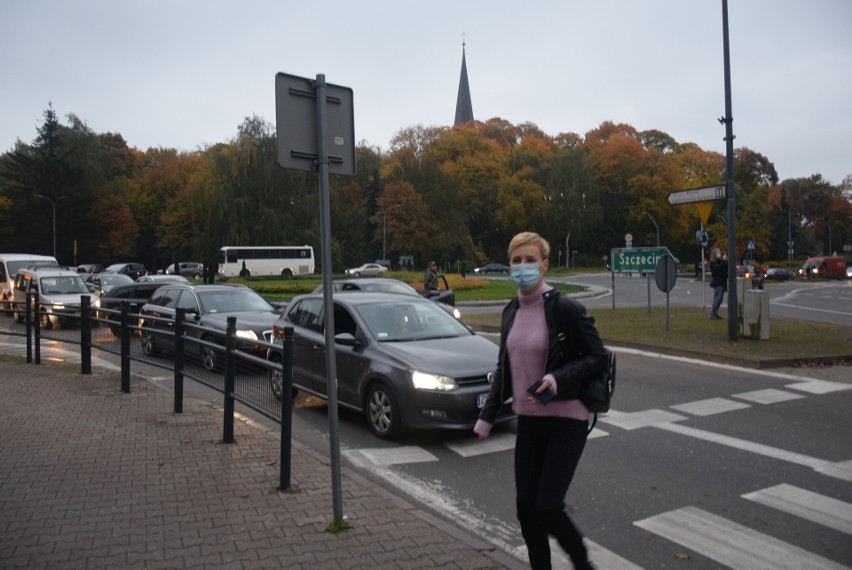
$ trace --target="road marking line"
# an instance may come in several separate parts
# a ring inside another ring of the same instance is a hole
[[[806,382],[801,382],[787,385],[784,387],[796,390],[818,395],[845,390],[852,389],[852,384],[846,384],[838,382],[834,382],[825,380],[810,380]]]
[[[806,397],[800,394],[795,394],[781,390],[775,389],[765,389],[735,394],[731,397],[742,399],[756,403],[763,404],[770,404],[797,399],[801,399]]]
[[[825,460],[737,438],[678,424],[660,424],[652,427],[663,430],[718,444],[788,462],[808,467],[816,470],[831,463]]]
[[[833,477],[847,481],[852,482],[852,460],[834,463],[829,463],[817,469],[817,472]]]
[[[470,440],[454,443],[446,443],[445,446],[452,451],[463,457],[472,457],[492,453],[500,452],[514,449],[515,443],[515,435],[508,433],[500,433],[491,436],[483,441],[473,438]]]
[[[848,534],[852,534],[852,504],[848,503],[787,484],[779,485],[742,495],[743,498],[750,500]]]
[[[759,568],[778,570],[822,569],[827,570],[849,570],[846,566],[708,512],[689,506],[634,522],[637,526],[690,549],[721,564],[736,569],[751,570]]]
[[[790,308],[798,309],[811,312],[815,311],[838,315],[847,315],[852,316],[852,313],[843,311],[830,310],[811,307],[807,307],[801,306],[785,303],[775,302],[771,302],[772,305],[782,306]]]
[[[633,430],[648,427],[653,427],[659,424],[665,425],[670,422],[682,421],[687,419],[687,417],[663,410],[657,409],[650,409],[645,411],[617,414],[599,418],[599,421],[605,423],[627,430]]]
[[[673,409],[686,413],[699,416],[707,416],[732,411],[750,408],[749,404],[734,401],[723,398],[712,398],[703,400],[676,405],[670,406]]]
[[[424,449],[416,446],[401,446],[403,447],[361,449],[349,450],[342,452],[353,464],[359,467],[384,467],[397,464],[403,464],[429,462],[438,461],[438,458]]]

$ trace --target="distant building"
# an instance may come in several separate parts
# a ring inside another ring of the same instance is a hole
[[[464,124],[470,121],[474,120],[470,91],[466,66],[465,51],[465,45],[463,42],[463,54],[461,70],[461,74],[456,107],[454,125]]]

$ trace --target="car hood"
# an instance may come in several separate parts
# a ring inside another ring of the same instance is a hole
[[[387,354],[400,360],[413,369],[456,377],[480,376],[496,368],[498,360],[498,345],[478,335],[442,339],[402,342],[383,342],[377,343]]]
[[[223,313],[207,314],[202,317],[200,321],[206,325],[225,330],[228,317],[236,317],[236,325],[237,329],[244,329],[248,328],[258,331],[271,330],[273,325],[280,316],[278,313],[269,311],[250,311],[248,312]]]
[[[86,294],[76,293],[74,294],[65,294],[42,296],[40,302],[44,304],[51,304],[61,303],[67,306],[79,306],[81,303],[81,295],[89,296],[91,300],[92,294]]]

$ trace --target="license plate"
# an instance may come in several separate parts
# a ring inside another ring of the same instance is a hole
[[[486,404],[488,397],[488,393],[483,393],[481,394],[477,394],[476,397],[476,402],[477,408],[481,408]]]

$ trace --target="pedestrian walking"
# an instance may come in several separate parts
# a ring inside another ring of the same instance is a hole
[[[423,286],[424,288],[424,293],[427,297],[434,293],[437,293],[438,289],[437,265],[435,261],[430,261],[427,266],[424,276]]]
[[[711,280],[710,285],[713,289],[713,298],[710,318],[714,320],[722,319],[718,312],[727,289],[728,275],[728,266],[727,255],[723,255],[718,247],[713,249],[709,266],[711,274]]]
[[[566,513],[564,501],[587,440],[589,412],[578,398],[581,383],[606,366],[606,353],[592,318],[582,305],[547,284],[542,277],[548,268],[550,247],[547,241],[534,232],[521,232],[512,239],[508,249],[512,280],[519,288],[518,296],[507,304],[502,315],[498,365],[490,392],[474,430],[481,440],[488,438],[500,406],[511,397],[513,409],[518,416],[514,460],[517,517],[527,546],[530,565],[535,569],[551,569],[549,536],[553,536],[570,557],[576,569],[592,569],[582,535]]]

